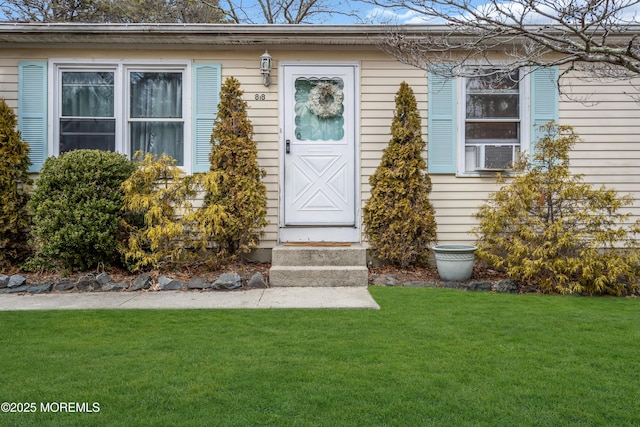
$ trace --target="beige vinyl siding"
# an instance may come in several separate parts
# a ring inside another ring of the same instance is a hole
[[[574,76],[565,83],[567,95],[561,97],[560,110],[560,121],[564,124],[571,125],[582,140],[576,146],[571,155],[572,172],[584,175],[585,181],[597,187],[603,185],[615,189],[622,195],[630,194],[636,201],[628,210],[632,215],[632,222],[640,218],[640,100],[638,90],[627,81],[609,81],[595,85],[593,81],[585,81]]]
[[[383,150],[389,142],[391,122],[395,106],[394,98],[401,82],[406,80],[415,92],[422,118],[424,139],[427,134],[427,80],[425,72],[397,62],[376,49],[360,50],[335,49],[331,50],[284,50],[268,48],[273,60],[272,85],[264,87],[258,68],[258,60],[264,48],[244,48],[240,50],[194,50],[190,51],[142,50],[115,51],[103,50],[0,50],[0,93],[12,107],[17,108],[17,69],[19,60],[45,60],[51,58],[138,59],[155,60],[187,60],[222,64],[222,77],[235,76],[241,83],[259,151],[259,164],[267,173],[265,180],[268,196],[268,226],[260,247],[269,248],[277,244],[279,215],[280,107],[278,97],[280,92],[278,76],[280,63],[325,61],[334,62],[358,63],[360,90],[359,110],[360,184],[361,208],[370,194],[368,179],[378,166]],[[573,172],[585,174],[587,182],[614,187],[623,194],[631,193],[638,201],[640,194],[640,103],[623,93],[633,91],[627,83],[614,82],[599,85],[590,100],[597,103],[592,105],[561,98],[560,123],[573,126],[583,139],[572,153]],[[473,215],[491,192],[497,189],[494,177],[457,177],[453,175],[431,175],[433,186],[431,197],[437,216],[439,243],[473,243],[474,238],[468,233],[476,223]],[[594,93],[594,83],[571,80],[573,97],[585,96]],[[630,211],[640,219],[640,207],[637,201]]]
[[[20,60],[12,55],[8,57],[2,54],[2,50],[0,50],[0,96],[5,99],[5,100],[9,106],[17,111],[18,103],[18,61]]]

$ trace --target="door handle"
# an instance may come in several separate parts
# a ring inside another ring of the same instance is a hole
[[[285,142],[285,150],[286,154],[290,154],[290,141],[288,138]]]

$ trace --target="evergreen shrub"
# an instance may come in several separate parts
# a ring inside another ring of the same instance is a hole
[[[403,81],[395,97],[395,111],[391,127],[391,139],[388,146],[384,151],[380,164],[369,180],[371,187],[371,195],[364,208],[364,233],[370,244],[373,255],[386,262],[405,268],[411,265],[424,265],[428,263],[431,245],[437,240],[435,213],[430,201],[431,181],[427,171],[427,166],[422,154],[425,146],[421,130],[421,120],[413,91],[407,83]]]
[[[29,203],[30,210],[33,214],[32,236],[36,252],[34,260],[36,264],[41,263],[43,267],[61,267],[68,270],[81,270],[102,265],[110,265],[119,262],[118,244],[123,202],[122,182],[126,180],[135,169],[135,165],[123,155],[107,151],[93,150],[77,150],[61,154],[58,158],[51,157],[47,159],[36,182],[36,189]]]
[[[242,99],[243,93],[238,80],[233,77],[228,77],[221,88],[220,102],[211,140],[210,169],[201,179],[204,191],[204,205],[196,214],[196,220],[203,247],[213,248],[216,262],[232,259],[247,253],[256,248],[267,224],[266,213],[267,198],[266,187],[262,181],[266,172],[259,167],[257,146],[253,139],[253,127],[247,115],[247,103]]]
[[[639,272],[638,243],[639,223],[629,224],[629,213],[621,211],[634,202],[630,196],[619,196],[616,191],[603,186],[595,189],[583,181],[583,175],[571,175],[568,154],[579,138],[570,126],[561,126],[552,122],[541,127],[543,136],[537,144],[533,156],[521,156],[514,166],[514,176],[507,181],[500,176],[498,182],[504,185],[478,210],[479,226],[473,230],[478,238],[478,256],[494,268],[504,271],[522,285],[537,286],[545,292],[603,294],[620,295],[634,291]]]
[[[193,254],[189,245],[190,235],[189,223],[193,213],[192,200],[196,194],[194,178],[185,175],[182,169],[176,166],[176,160],[164,154],[159,157],[150,153],[137,153],[135,157],[137,168],[123,184],[125,220],[124,224],[127,230],[128,240],[121,248],[125,263],[130,270],[135,271],[146,268],[160,268],[178,265],[189,260]]]
[[[12,264],[17,264],[27,256],[29,247],[28,242],[29,216],[26,208],[29,197],[28,192],[28,187],[31,183],[27,170],[30,164],[28,156],[29,148],[28,144],[21,139],[20,133],[16,130],[17,120],[14,111],[9,107],[4,99],[0,99],[0,268],[5,268]]]

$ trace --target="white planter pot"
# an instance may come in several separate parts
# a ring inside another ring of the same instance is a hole
[[[435,255],[437,269],[441,279],[447,281],[465,281],[471,278],[475,257],[475,252],[477,247],[469,245],[439,245],[432,247]]]

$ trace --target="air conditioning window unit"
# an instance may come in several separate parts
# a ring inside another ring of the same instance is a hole
[[[518,146],[516,145],[478,145],[476,148],[476,170],[481,171],[499,171],[512,169],[514,161],[516,157]]]

